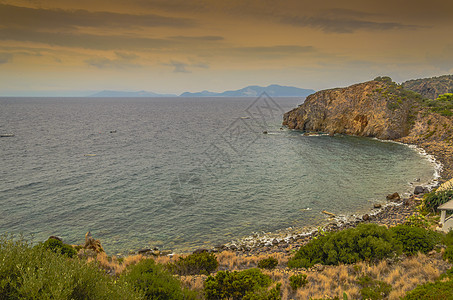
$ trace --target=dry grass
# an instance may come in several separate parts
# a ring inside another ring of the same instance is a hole
[[[238,255],[234,252],[228,251],[224,251],[217,254],[217,259],[219,263],[219,270],[240,270],[252,268],[257,267],[258,262],[263,259],[267,258],[271,256],[277,259],[279,263],[277,267],[281,267],[286,266],[288,260],[288,256],[282,253],[267,254],[253,255],[248,256],[244,255]]]
[[[272,256],[280,262],[275,270],[263,270],[264,274],[269,275],[273,281],[282,283],[281,293],[283,300],[288,299],[333,298],[338,297],[343,299],[343,293],[347,294],[349,299],[361,299],[360,287],[357,283],[357,278],[369,275],[372,279],[386,282],[393,287],[388,299],[399,299],[418,285],[436,279],[452,265],[442,260],[442,253],[432,253],[428,255],[420,254],[405,258],[399,262],[394,263],[383,260],[375,264],[360,262],[353,265],[325,266],[322,271],[308,270],[296,270],[285,268],[289,257],[283,253],[266,254],[252,256],[242,255],[227,251],[216,254],[219,264],[219,270],[242,270],[256,267],[260,260]],[[101,267],[116,274],[120,274],[129,266],[149,257],[141,255],[129,256],[120,261],[115,257],[108,257],[105,253],[97,254],[96,260]],[[202,294],[204,282],[208,276],[200,275],[194,276],[180,276],[183,285]],[[308,285],[295,291],[291,288],[289,282],[289,277],[301,273],[307,274]],[[173,261],[179,257],[160,256],[151,258],[157,263],[164,264]],[[92,257],[89,261],[94,261]]]
[[[171,257],[166,256],[150,257],[139,254],[137,255],[132,255],[128,256],[123,259],[119,259],[115,256],[110,257],[104,252],[97,254],[96,258],[88,257],[87,261],[90,262],[95,261],[98,263],[99,267],[105,270],[110,273],[116,274],[120,274],[125,271],[128,266],[133,265],[144,259],[153,259],[156,263],[161,264],[166,264],[180,257],[176,255],[171,258]]]
[[[323,271],[301,270],[295,270],[284,268],[287,258],[282,255],[273,254],[279,261],[279,266],[273,270],[263,270],[264,274],[269,275],[273,281],[282,283],[281,294],[283,300],[288,299],[333,298],[338,297],[343,299],[343,293],[347,294],[349,299],[361,299],[361,288],[357,283],[358,278],[366,275],[375,280],[383,281],[392,285],[392,290],[388,299],[398,299],[420,284],[437,279],[450,265],[441,259],[441,254],[434,254],[430,256],[421,254],[406,258],[397,263],[392,263],[385,260],[372,264],[362,262],[352,265],[326,266]],[[253,257],[239,256],[234,253],[224,251],[217,256],[222,269],[237,270],[255,267],[258,261],[270,255],[261,255]],[[309,282],[306,286],[294,291],[289,284],[289,276],[301,273],[305,273]],[[202,291],[203,281],[201,277],[186,276],[182,278],[185,285],[190,288]]]

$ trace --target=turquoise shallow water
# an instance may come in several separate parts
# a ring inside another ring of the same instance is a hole
[[[16,133],[14,138],[0,138],[0,232],[23,233],[38,242],[53,234],[61,236],[69,243],[81,243],[87,230],[101,240],[108,253],[115,253],[152,246],[183,251],[207,245],[227,242],[236,237],[248,235],[254,231],[271,231],[293,226],[315,225],[326,217],[320,211],[325,210],[338,214],[367,211],[374,202],[382,202],[387,193],[409,191],[415,178],[424,183],[433,178],[433,165],[416,151],[404,145],[356,137],[303,136],[299,131],[280,130],[282,114],[301,103],[300,99],[291,98],[270,100],[242,98],[161,98],[110,99],[69,98],[0,98],[0,133]]]

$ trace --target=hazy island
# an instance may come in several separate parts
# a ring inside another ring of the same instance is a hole
[[[3,236],[0,243],[0,299],[37,298],[74,299],[399,299],[451,299],[453,291],[451,264],[453,260],[453,232],[447,234],[434,231],[439,223],[438,206],[450,200],[453,195],[453,190],[444,183],[442,191],[430,191],[418,186],[412,196],[405,198],[396,193],[387,196],[387,204],[377,206],[368,214],[344,220],[331,215],[328,225],[308,233],[294,231],[291,235],[258,236],[208,249],[200,249],[189,255],[180,255],[158,249],[142,249],[126,257],[107,256],[98,240],[87,234],[83,245],[67,245],[59,237],[51,237],[44,243],[33,246],[24,241]],[[443,165],[441,183],[452,178],[453,83],[452,76],[442,76],[437,78],[420,79],[397,84],[388,77],[379,77],[373,80],[348,87],[320,91],[310,95],[303,104],[284,115],[283,124],[289,128],[309,133],[320,132],[331,135],[344,134],[398,141],[419,146],[436,157]]]
[[[96,93],[87,97],[257,97],[263,93],[267,94],[271,97],[305,97],[315,92],[313,89],[303,89],[295,87],[273,84],[265,87],[254,85],[245,87],[240,89],[221,92],[214,92],[206,91],[190,93],[192,92],[184,92],[179,95],[173,94],[162,94],[145,91],[130,92],[122,91],[111,91],[107,90]]]

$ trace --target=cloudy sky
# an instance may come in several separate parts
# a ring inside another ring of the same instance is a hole
[[[285,0],[276,1],[262,0],[70,0],[0,0],[0,96],[81,95],[100,90],[144,90],[162,93],[176,93],[205,90],[218,91],[236,89],[253,84],[262,85],[277,84],[318,89],[342,86],[374,78],[379,75],[389,75],[396,81],[453,73],[453,17],[453,1],[437,0],[382,0],[378,1],[350,0],[341,1]]]

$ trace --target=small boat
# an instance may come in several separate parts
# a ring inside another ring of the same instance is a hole
[[[13,137],[16,135],[12,134],[0,134],[0,137]]]

